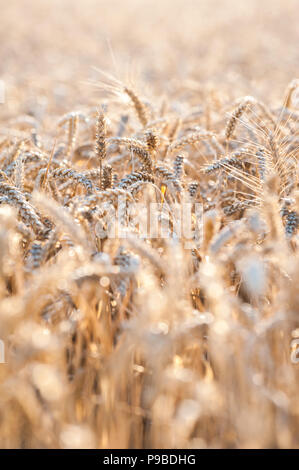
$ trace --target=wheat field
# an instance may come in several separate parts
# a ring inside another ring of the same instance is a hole
[[[81,448],[114,449],[299,448],[299,353],[299,289],[299,191],[298,187],[299,127],[299,31],[298,27],[299,7],[297,0],[124,0],[9,0],[0,0],[0,439],[0,448],[52,449]]]

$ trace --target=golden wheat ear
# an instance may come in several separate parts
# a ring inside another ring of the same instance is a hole
[[[133,104],[140,122],[143,126],[145,128],[148,122],[148,111],[145,105],[137,94],[134,90],[125,86],[123,90],[124,93],[128,95],[131,100]]]
[[[95,146],[95,155],[99,163],[100,173],[100,187],[102,187],[103,179],[103,161],[106,157],[107,153],[106,146],[107,148],[106,139],[106,120],[103,113],[100,109],[97,114],[96,123],[96,128],[95,135],[96,133]]]
[[[299,79],[295,79],[291,81],[288,86],[285,94],[284,105],[285,108],[291,108],[292,106],[292,101],[293,95],[296,89],[298,88],[299,84]]]
[[[87,118],[86,118],[85,114],[79,111],[74,111],[76,112],[71,112],[66,114],[59,119],[58,124],[58,128],[67,128],[67,136],[66,157],[71,159],[74,148],[76,144],[77,136],[78,134],[79,122],[82,121],[86,122]]]

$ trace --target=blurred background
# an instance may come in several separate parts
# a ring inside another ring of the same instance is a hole
[[[132,78],[156,95],[168,94],[175,81],[194,80],[201,85],[220,87],[235,96],[250,94],[266,99],[280,98],[287,83],[298,74],[299,54],[299,6],[297,0],[128,0],[0,0],[1,15],[0,24],[0,79],[4,80],[7,88],[7,106],[0,108],[0,114],[39,113],[39,119],[51,108],[59,113],[80,106],[97,97],[94,87],[87,84],[87,80],[100,78],[94,67],[105,70],[122,79]],[[37,98],[39,102],[38,108],[30,109]]]

